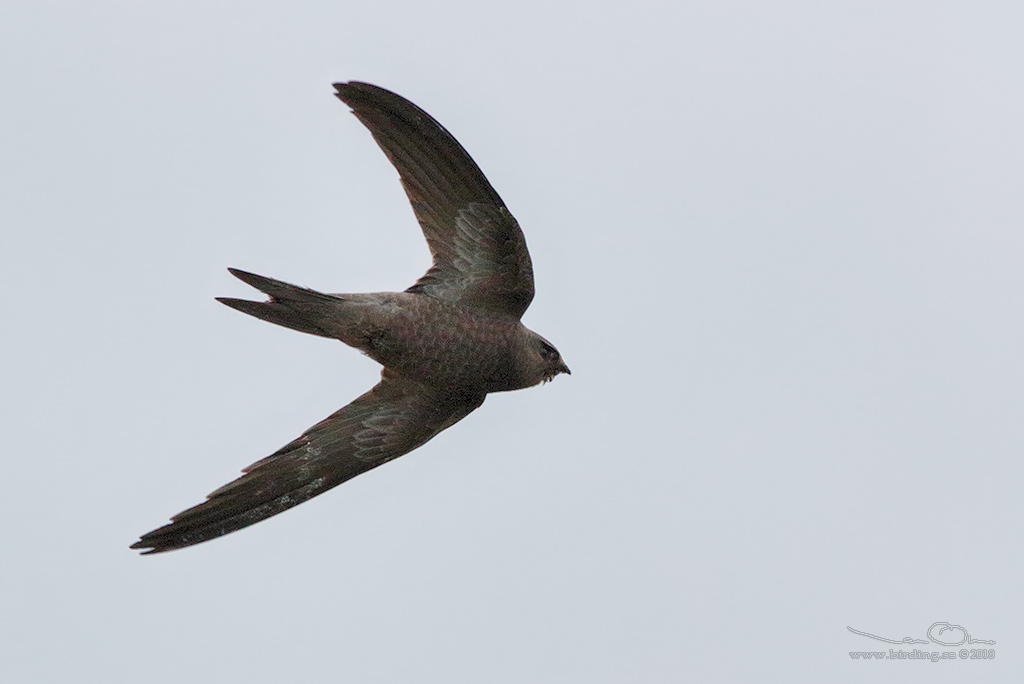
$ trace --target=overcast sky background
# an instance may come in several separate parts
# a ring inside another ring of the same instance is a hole
[[[375,682],[1024,682],[1024,267],[1024,8],[1018,3],[723,3],[447,2],[165,3],[5,1],[0,9],[0,440],[0,682],[232,681]],[[256,527],[186,550],[142,559],[127,546],[373,385],[378,365],[343,345],[276,327],[224,308],[213,297],[255,295],[225,270],[229,265],[327,291],[403,290],[427,268],[430,256],[391,165],[329,86],[338,80],[365,80],[399,92],[438,118],[473,155],[524,228],[536,268],[537,296],[524,321],[557,345],[574,372],[538,389],[491,396],[481,410],[414,453]],[[886,644],[847,631],[923,639],[934,621],[961,625],[976,639],[995,640],[995,660],[853,662],[848,652],[956,648]]]

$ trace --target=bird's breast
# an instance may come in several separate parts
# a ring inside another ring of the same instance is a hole
[[[377,320],[365,329],[365,346],[361,346],[367,354],[389,369],[438,386],[468,388],[489,392],[521,388],[519,366],[524,329],[517,319],[495,316],[469,309],[425,295],[402,293],[378,310]]]

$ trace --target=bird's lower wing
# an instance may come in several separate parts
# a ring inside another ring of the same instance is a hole
[[[381,382],[368,392],[330,416],[275,453],[245,468],[242,476],[210,494],[207,501],[173,516],[171,523],[144,535],[130,548],[147,549],[144,553],[162,552],[200,543],[249,526],[306,501],[364,472],[411,451],[467,415],[482,403],[485,395],[469,393],[444,393],[385,371]]]

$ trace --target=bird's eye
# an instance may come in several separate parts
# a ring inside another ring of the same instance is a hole
[[[558,352],[550,345],[542,341],[540,347],[540,352],[543,358],[548,359],[553,359],[558,357]]]

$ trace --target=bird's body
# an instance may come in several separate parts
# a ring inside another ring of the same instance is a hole
[[[453,388],[470,387],[487,393],[523,389],[546,379],[533,373],[529,363],[531,342],[537,337],[514,316],[477,309],[415,292],[394,292],[326,295],[233,269],[232,273],[260,290],[277,292],[277,298],[268,303],[220,298],[221,302],[257,317],[291,328],[337,339],[365,353],[386,368],[409,378],[435,386]]]
[[[176,515],[170,524],[146,534],[133,547],[155,553],[196,544],[251,525],[305,501],[361,473],[413,450],[481,405],[488,393],[527,388],[569,371],[554,346],[519,322],[534,295],[532,266],[520,227],[467,153],[443,127],[409,101],[376,86],[357,82],[335,85],[338,97],[351,106],[397,169],[435,260],[430,270],[405,292],[331,295],[234,269],[232,274],[271,297],[264,302],[221,298],[226,305],[261,319],[302,332],[337,339],[360,350],[384,366],[379,384],[270,456],[247,467],[241,477],[210,494],[207,501]]]
[[[439,387],[459,388],[465,386],[488,393],[515,390],[531,386],[545,378],[530,374],[528,347],[533,338],[530,333],[517,319],[471,310],[424,295],[397,293],[385,297],[385,304],[378,305],[380,326],[373,324],[362,330],[359,348],[382,365],[407,377]],[[432,331],[428,336],[421,333],[425,329]]]
[[[435,386],[456,388],[465,385],[490,393],[520,389],[536,383],[522,363],[526,359],[525,348],[530,338],[527,330],[517,319],[474,310],[416,293],[383,293],[373,296],[373,303],[360,305],[372,307],[372,313],[361,318],[354,328],[337,336],[344,342],[359,349],[385,367],[409,377]]]

